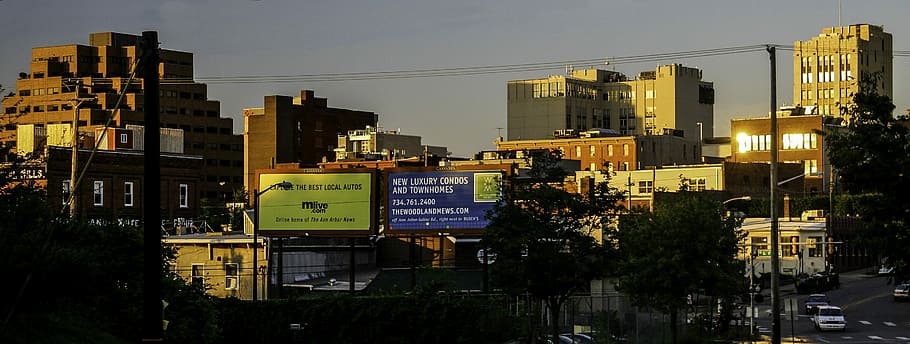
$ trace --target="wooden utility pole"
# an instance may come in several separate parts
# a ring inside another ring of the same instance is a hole
[[[142,71],[144,86],[144,175],[141,189],[143,196],[144,255],[143,322],[142,342],[163,342],[163,311],[161,283],[161,259],[160,170],[160,132],[160,125],[159,60],[157,31],[145,31],[142,35],[141,47]]]
[[[771,146],[770,157],[770,214],[771,226],[770,230],[771,252],[772,322],[772,344],[781,344],[780,293],[779,279],[780,269],[780,255],[779,226],[777,214],[777,191],[778,145],[776,95],[776,51],[774,46],[768,46],[767,50],[770,56],[770,104],[771,108],[770,119]]]

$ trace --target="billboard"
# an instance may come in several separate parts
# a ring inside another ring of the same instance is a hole
[[[477,170],[475,171],[434,171],[390,172],[387,179],[386,228],[398,234],[410,233],[467,230],[483,230],[489,221],[485,219],[488,210],[492,209],[501,196],[503,171]]]
[[[259,175],[260,189],[269,191],[260,191],[258,209],[260,234],[295,235],[343,234],[368,235],[373,233],[374,213],[374,172],[348,172],[328,173],[264,173]],[[293,185],[287,189],[279,187],[267,188],[286,181]]]

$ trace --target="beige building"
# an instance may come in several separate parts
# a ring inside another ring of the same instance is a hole
[[[893,64],[892,35],[884,31],[882,26],[866,24],[858,24],[840,27],[825,28],[820,35],[807,41],[798,41],[794,43],[793,73],[794,77],[793,90],[794,103],[814,110],[806,111],[813,114],[841,116],[841,107],[852,103],[852,96],[857,92],[859,83],[864,78],[876,74],[879,78],[875,85],[879,94],[893,97]]]
[[[207,294],[218,297],[234,297],[247,300],[252,299],[252,289],[254,265],[252,261],[253,249],[253,238],[242,232],[231,232],[167,236],[162,239],[163,244],[177,249],[176,260],[171,268],[176,273],[185,280],[204,284],[207,288]],[[259,237],[258,253],[260,277],[256,282],[260,284],[257,289],[258,299],[266,299],[268,284],[268,259],[264,237]]]
[[[641,72],[633,81],[618,72],[595,69],[575,70],[567,76],[555,75],[542,79],[508,81],[508,140],[549,139],[555,130],[568,129],[583,131],[595,128],[612,129],[624,135],[660,135],[667,130],[681,130],[684,137],[697,140],[702,137],[713,137],[713,115],[714,93],[713,83],[702,80],[702,70],[675,64],[656,67],[654,71]],[[698,123],[708,124],[705,129]]]
[[[346,135],[338,135],[338,144],[335,150],[335,161],[378,160],[390,160],[429,156],[446,157],[448,152],[447,147],[423,145],[421,136],[402,134],[400,129],[392,131],[370,126],[363,129],[349,130]]]
[[[129,77],[140,53],[138,47],[141,36],[111,32],[91,33],[88,45],[76,44],[33,48],[28,73],[20,73],[15,93],[2,99],[2,114],[0,118],[0,144],[17,147],[17,125],[32,124],[39,128],[49,128],[56,124],[72,124],[77,115],[79,131],[89,133],[83,136],[89,138],[95,128],[104,126],[111,117],[110,126],[118,128],[144,124],[143,97],[143,79],[137,76],[128,84]],[[242,136],[233,134],[233,119],[220,117],[220,103],[207,98],[207,86],[193,81],[193,54],[175,50],[159,49],[161,62],[157,71],[161,79],[160,94],[160,128],[181,129],[184,137],[182,153],[204,157],[201,173],[200,193],[203,198],[221,201],[227,201],[234,191],[242,187]],[[126,89],[122,103],[118,105],[119,91]],[[72,146],[72,140],[66,140],[68,146]]]

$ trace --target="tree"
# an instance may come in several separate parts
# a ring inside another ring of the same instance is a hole
[[[114,224],[94,225],[69,218],[57,212],[47,203],[45,190],[38,184],[23,177],[23,160],[4,146],[0,146],[0,248],[0,264],[4,272],[4,283],[0,283],[0,292],[9,297],[0,306],[0,342],[5,343],[128,343],[135,342],[141,332],[143,279],[142,272],[142,228]],[[190,320],[178,322],[166,334],[169,342],[206,343],[199,336],[213,337],[213,306],[200,287],[188,286],[164,265],[162,269],[163,296],[177,306],[173,308]],[[173,255],[166,255],[164,261],[172,262]]]
[[[505,189],[503,200],[487,215],[490,220],[482,241],[496,256],[492,269],[495,285],[514,296],[526,292],[537,302],[543,302],[550,311],[552,328],[551,332],[554,342],[558,342],[559,309],[570,296],[577,291],[587,289],[591,280],[605,276],[611,263],[614,249],[610,241],[603,242],[593,234],[605,229],[610,218],[620,213],[618,203],[624,195],[602,182],[585,195],[566,190],[563,181],[566,174],[556,166],[560,158],[557,152],[546,156],[535,157],[529,179],[513,178]],[[532,322],[529,326],[532,333],[536,325]]]
[[[849,117],[845,128],[824,133],[828,146],[827,154],[836,171],[839,186],[845,191],[854,195],[867,195],[872,203],[862,209],[862,218],[868,225],[863,235],[867,242],[873,243],[889,264],[895,267],[898,278],[910,279],[910,211],[910,195],[904,190],[910,190],[910,134],[907,116],[893,116],[894,105],[888,96],[878,94],[875,86],[880,78],[875,76],[862,79],[858,93],[854,95],[852,105],[843,109]]]
[[[686,306],[690,295],[695,296],[701,294],[715,297],[719,300],[730,300],[737,295],[744,265],[736,259],[740,241],[744,236],[740,228],[741,220],[725,214],[722,204],[697,193],[682,190],[675,201],[655,204],[654,211],[639,209],[629,216],[620,218],[617,240],[621,257],[618,289],[630,296],[636,305],[649,306],[669,314],[671,319],[671,332],[674,344],[677,339],[677,311]]]

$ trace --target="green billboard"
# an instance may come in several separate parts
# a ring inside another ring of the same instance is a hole
[[[272,233],[284,235],[305,235],[325,233],[371,234],[373,229],[373,186],[374,174],[369,172],[361,173],[290,173],[260,174],[259,187],[265,192],[259,192],[258,214],[259,218],[259,232],[264,235]],[[288,181],[292,187],[284,189],[278,185]]]

